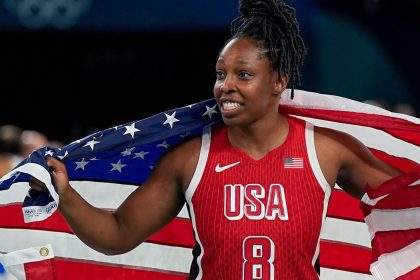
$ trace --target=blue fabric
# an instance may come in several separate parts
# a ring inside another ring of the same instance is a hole
[[[6,190],[13,184],[19,182],[27,182],[32,175],[44,182],[48,188],[49,180],[43,180],[39,173],[51,174],[44,158],[51,156],[62,160],[66,165],[70,181],[83,181],[83,180],[136,185],[141,185],[148,176],[161,155],[171,147],[187,138],[201,134],[203,127],[211,123],[221,121],[221,117],[214,99],[209,99],[192,105],[166,111],[147,118],[100,131],[69,144],[60,149],[45,147],[34,152],[14,168],[12,172],[2,178],[0,182],[0,190]],[[23,207],[46,206],[50,205],[47,211],[49,215],[56,209],[58,201],[52,205],[55,199],[50,194],[48,190],[40,192],[31,189],[23,202]],[[32,172],[33,166],[28,164],[35,164],[44,168],[39,172]],[[21,170],[27,164],[26,172]],[[30,215],[36,210],[28,210]],[[53,185],[49,190],[54,191]]]

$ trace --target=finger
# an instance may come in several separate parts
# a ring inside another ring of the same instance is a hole
[[[42,191],[46,189],[46,185],[37,179],[33,177],[31,177],[29,181],[29,183],[30,187],[38,191]]]
[[[46,162],[49,167],[53,167],[56,166],[56,165],[58,161],[58,160],[50,156],[49,155],[46,159]]]
[[[52,157],[48,157],[46,160],[48,167],[49,165],[50,170],[55,171],[61,171],[62,167],[62,162]]]

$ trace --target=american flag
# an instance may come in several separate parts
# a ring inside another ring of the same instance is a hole
[[[62,159],[67,167],[72,186],[89,202],[95,206],[113,211],[135,189],[141,185],[150,173],[159,158],[168,148],[185,139],[200,134],[203,126],[222,120],[214,99],[209,99],[189,106],[169,110],[145,119],[121,125],[98,132],[69,144],[60,150],[45,147],[36,151],[0,180],[0,222],[0,252],[9,253],[48,244],[54,252],[55,279],[102,279],[183,279],[187,277],[192,256],[191,250],[195,244],[190,221],[185,207],[172,222],[129,253],[115,256],[106,256],[87,247],[75,236],[56,209],[59,202],[44,160],[46,154]],[[329,127],[347,132],[359,138],[377,156],[407,173],[420,169],[420,119],[394,113],[366,104],[335,96],[295,90],[295,98],[290,100],[290,91],[284,92],[279,107],[281,111],[310,121],[317,125]],[[376,210],[374,206],[363,212],[359,209],[359,203],[336,186],[331,197],[322,235],[320,251],[321,279],[341,279],[346,280],[373,279],[371,273],[376,276],[384,272],[385,277],[376,279],[389,279],[380,257],[407,249],[419,250],[419,224],[414,222],[405,229],[418,234],[383,253],[372,241],[372,224],[369,220],[366,227],[365,217]],[[417,256],[409,265],[398,270],[397,275],[412,275],[413,279],[420,276],[419,268],[420,261]],[[36,177],[46,183],[50,191],[40,192],[28,191],[28,174]],[[409,205],[401,204],[398,209],[411,209],[414,221],[419,216],[420,198]],[[419,192],[420,177],[410,183],[411,198]],[[376,199],[374,194],[366,198],[367,203]],[[381,239],[379,230],[374,240]]]
[[[288,169],[293,168],[299,168],[297,169],[303,168],[303,158],[289,157],[285,157],[284,160],[284,168]]]

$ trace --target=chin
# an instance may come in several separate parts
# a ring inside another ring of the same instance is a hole
[[[224,116],[222,116],[223,121],[225,125],[230,126],[239,126],[244,125],[244,122],[239,120],[236,118],[228,118]]]

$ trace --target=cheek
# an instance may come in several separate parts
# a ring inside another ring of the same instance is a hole
[[[261,87],[257,87],[251,92],[254,93],[250,97],[253,101],[260,109],[265,108],[271,103],[273,102],[274,92],[271,88],[264,86],[259,86]]]
[[[213,93],[216,98],[220,97],[221,93],[220,86],[218,82],[215,82],[213,89]]]

